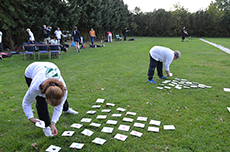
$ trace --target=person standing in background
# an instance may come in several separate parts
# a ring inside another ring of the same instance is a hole
[[[3,35],[1,31],[0,32],[0,52],[3,52],[2,39],[2,35]]]
[[[57,30],[55,30],[54,34],[56,35],[59,45],[61,42],[61,37],[62,33],[59,27],[58,26]]]
[[[35,42],[34,34],[32,32],[28,27],[26,31],[28,32],[29,36],[29,42],[32,44],[36,43]]]
[[[108,38],[108,42],[112,42],[112,34],[109,30],[107,33]]]
[[[126,29],[128,28],[126,26],[123,32],[124,37],[124,41],[126,41],[127,33],[130,31]]]
[[[94,32],[93,28],[91,28],[90,32],[89,32],[92,45],[94,45],[95,34],[95,30]]]
[[[79,30],[78,32],[78,28],[75,26],[74,30],[72,34],[72,40],[75,44],[76,52],[78,53],[79,52],[80,54],[80,48],[79,44],[81,36]]]
[[[53,27],[48,26],[47,28],[46,25],[43,25],[44,29],[43,30],[44,40],[44,44],[49,44],[50,42],[50,34],[49,33],[52,28]]]
[[[189,34],[185,31],[185,27],[183,27],[182,30],[182,42],[184,42],[185,37],[185,33],[187,35]]]

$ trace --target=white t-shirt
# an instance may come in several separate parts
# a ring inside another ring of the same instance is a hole
[[[54,32],[57,38],[57,39],[61,39],[62,32],[59,30],[60,31],[57,30]]]
[[[33,117],[32,106],[31,106],[37,96],[46,97],[45,94],[41,94],[39,87],[39,85],[49,78],[55,78],[62,82],[65,87],[66,87],[66,85],[61,75],[60,71],[56,65],[50,62],[34,62],[31,64],[26,68],[25,75],[27,78],[31,78],[33,80],[32,81],[28,90],[24,97],[22,105],[25,114],[28,118],[29,119]],[[53,120],[51,121],[56,123],[58,121],[63,109],[63,105],[66,100],[67,96],[67,90],[64,96],[62,103],[54,108],[52,119]]]
[[[2,43],[2,35],[3,35],[1,31],[0,32],[0,43]]]
[[[31,41],[35,41],[34,35],[30,30],[29,32],[29,40]]]
[[[165,71],[169,71],[169,67],[172,61],[173,61],[174,55],[174,51],[173,51],[170,49],[165,47],[159,46],[155,46],[151,48],[150,53],[151,57],[157,61],[163,62],[165,63],[164,65]]]

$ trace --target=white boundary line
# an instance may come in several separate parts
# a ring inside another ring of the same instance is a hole
[[[201,38],[198,38],[201,40],[209,44],[214,46],[227,53],[230,54],[230,49],[227,48],[222,46],[208,41]]]

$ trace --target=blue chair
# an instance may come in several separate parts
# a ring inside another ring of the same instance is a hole
[[[24,45],[30,44],[32,43],[26,42],[28,43],[23,43],[24,56],[24,60],[26,60],[26,56],[27,54],[31,55],[29,56],[34,55],[34,59],[36,59],[35,54],[35,47],[33,46],[26,46]]]
[[[42,46],[37,46],[38,50],[38,59],[40,59],[40,54],[48,53],[46,54],[48,54],[48,58],[49,56],[48,46],[46,45]]]
[[[51,53],[58,53],[59,58],[60,60],[60,49],[59,45],[51,45],[49,46],[50,50],[49,58],[51,59]]]

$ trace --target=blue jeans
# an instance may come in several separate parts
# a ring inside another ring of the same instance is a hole
[[[90,37],[92,45],[94,45],[94,38],[96,37]]]

